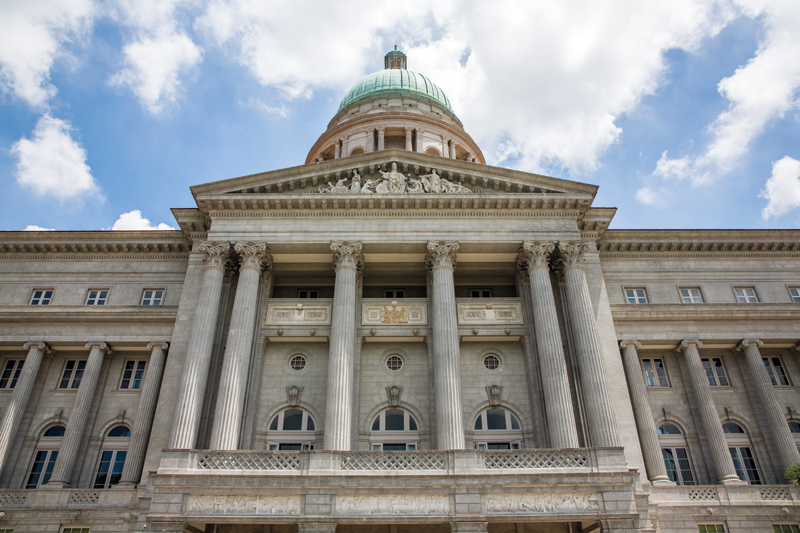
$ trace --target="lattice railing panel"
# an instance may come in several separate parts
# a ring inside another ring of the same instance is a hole
[[[99,502],[100,494],[98,491],[71,491],[68,500],[68,504],[96,504]]]
[[[26,502],[27,493],[23,491],[5,491],[0,493],[0,505],[20,505]]]
[[[230,452],[213,451],[198,453],[197,458],[197,468],[208,470],[258,470],[297,471],[302,469],[302,455],[293,453],[278,453],[266,451]]]
[[[760,488],[760,495],[762,500],[769,501],[787,501],[791,500],[790,492],[788,488],[765,488]]]
[[[692,488],[688,489],[687,493],[689,501],[712,501],[717,500],[718,496],[716,488],[712,487],[700,487],[696,488]]]
[[[427,452],[388,453],[384,452],[359,452],[341,454],[340,469],[345,470],[378,470],[401,471],[419,471],[446,470],[446,455],[442,453]]]
[[[544,469],[567,468],[581,468],[589,466],[589,457],[587,453],[582,451],[527,451],[522,450],[511,452],[484,452],[484,466],[488,469]]]

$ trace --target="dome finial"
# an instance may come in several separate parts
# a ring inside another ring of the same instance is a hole
[[[407,69],[407,58],[405,54],[397,50],[397,45],[395,45],[393,50],[385,55],[385,69]]]

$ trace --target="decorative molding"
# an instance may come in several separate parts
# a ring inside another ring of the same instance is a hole
[[[344,241],[331,241],[330,248],[333,255],[333,265],[334,269],[345,267],[353,268],[360,272],[363,268],[364,264],[361,241],[352,242]]]
[[[219,515],[225,515],[229,514],[240,515],[300,515],[300,496],[264,495],[197,495],[191,494],[188,498],[186,509],[188,514]]]
[[[28,350],[32,347],[35,346],[44,351],[45,354],[49,355],[55,352],[48,344],[43,341],[31,341],[27,342],[23,345],[23,349]]]
[[[25,242],[10,242],[6,241],[0,244],[0,254],[64,254],[63,258],[80,258],[79,254],[141,254],[164,253],[188,253],[190,250],[188,242],[156,242],[152,243],[144,242],[135,243],[127,242],[73,242],[67,241],[42,243],[29,241]],[[60,232],[54,232],[53,239],[60,239],[64,237]]]
[[[234,251],[239,255],[240,268],[251,268],[268,271],[272,269],[272,258],[265,242],[236,242],[233,247]]]
[[[551,241],[523,241],[522,247],[519,250],[517,258],[517,265],[519,269],[526,272],[534,267],[540,266],[549,267],[550,257],[556,246],[556,243]]]
[[[446,515],[450,513],[449,495],[336,495],[336,515],[343,515],[416,515]]]
[[[416,304],[398,305],[398,301],[392,301],[390,305],[362,304],[362,325],[410,325],[423,326],[427,325],[427,304]]]
[[[292,407],[296,407],[300,405],[301,401],[301,397],[304,387],[290,386],[286,388],[287,400],[287,404]]]
[[[221,242],[206,241],[198,243],[197,250],[205,255],[206,259],[206,267],[213,267],[225,270],[225,263],[227,262],[230,249],[230,244],[226,242]]]
[[[490,406],[495,407],[501,405],[502,401],[502,397],[503,387],[497,385],[485,386]]]
[[[486,508],[488,513],[516,514],[521,513],[525,514],[536,513],[566,513],[595,511],[599,509],[597,493],[585,493],[576,492],[570,493],[520,494],[486,494]]]
[[[398,407],[400,404],[403,387],[395,386],[386,387],[386,391],[388,400],[388,404],[392,407]]]
[[[161,350],[167,351],[169,347],[169,343],[165,341],[160,341],[156,342],[152,342],[147,344],[147,349],[152,351],[155,347],[159,347],[163,349]]]
[[[582,266],[585,261],[585,254],[590,248],[589,244],[579,241],[572,241],[570,242],[559,242],[558,247],[560,254],[560,258],[564,264],[564,268],[568,268],[576,266]]]
[[[800,319],[800,306],[794,303],[780,304],[746,304],[731,303],[727,304],[650,304],[646,305],[614,304],[610,306],[615,323],[630,321],[652,320],[665,321],[704,321],[720,320],[729,321],[733,319],[760,320],[796,320]]]
[[[330,325],[331,321],[331,304],[275,304],[269,303],[267,311],[266,325]]]
[[[488,304],[458,303],[457,307],[458,325],[478,325],[523,324],[523,319],[521,303],[494,303]]]
[[[439,267],[448,267],[455,270],[457,262],[457,252],[460,246],[458,242],[438,241],[440,242],[428,241],[425,265],[428,270],[432,270]]]
[[[641,347],[641,343],[637,340],[621,340],[619,343],[620,348],[624,349],[629,345],[633,346],[637,349]]]

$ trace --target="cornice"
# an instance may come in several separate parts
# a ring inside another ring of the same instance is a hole
[[[94,323],[122,321],[129,322],[166,322],[173,323],[177,316],[178,306],[160,306],[156,309],[152,306],[136,306],[110,305],[98,306],[76,305],[54,305],[42,306],[20,305],[5,305],[0,308],[0,320],[7,322],[25,322],[33,320],[41,320],[63,322],[82,322],[90,320]]]
[[[732,258],[755,257],[759,258],[782,257],[800,257],[800,237],[800,230],[608,230],[597,244],[601,258],[612,259],[669,258],[711,258],[728,257]]]
[[[102,255],[117,255],[121,257],[133,259],[168,258],[183,258],[190,250],[189,244],[181,231],[119,232],[115,231],[69,232],[18,232],[0,232],[0,258],[7,259],[29,258],[33,256],[43,256],[67,259],[86,259]]]
[[[620,322],[652,320],[665,321],[687,321],[698,322],[716,320],[744,319],[749,320],[800,320],[800,305],[794,303],[784,304],[733,304],[611,304],[611,310],[614,323]]]

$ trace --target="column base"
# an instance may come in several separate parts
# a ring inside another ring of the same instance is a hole
[[[726,476],[718,479],[718,484],[723,485],[746,485],[747,483],[743,481],[736,475]]]
[[[70,485],[68,481],[57,480],[51,479],[44,485],[40,486],[40,489],[53,490],[58,490],[70,488]]]
[[[110,487],[113,489],[120,489],[131,490],[136,488],[138,484],[138,483],[130,481],[121,481],[117,484]]]
[[[652,486],[676,486],[677,484],[670,480],[668,476],[657,476],[649,480]]]

